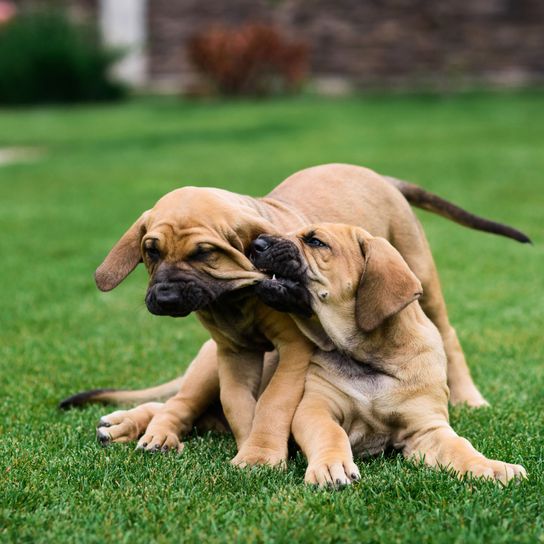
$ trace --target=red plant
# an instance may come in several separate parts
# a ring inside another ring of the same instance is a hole
[[[258,95],[297,90],[306,74],[308,67],[308,48],[303,42],[286,40],[273,26],[262,24],[249,24],[236,28],[229,28],[220,26],[212,27],[193,36],[188,43],[188,56],[197,71],[210,81],[219,93],[227,95]]]

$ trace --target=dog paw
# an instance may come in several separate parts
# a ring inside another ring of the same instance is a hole
[[[465,472],[466,475],[473,478],[482,478],[495,480],[505,484],[514,479],[527,479],[527,474],[525,468],[522,466],[484,458],[484,459],[476,461],[468,466]]]
[[[125,443],[137,440],[140,433],[137,421],[130,417],[130,411],[123,410],[119,410],[100,418],[96,430],[96,435],[97,439],[101,445],[105,446],[111,443]]]
[[[97,425],[96,434],[98,441],[105,446],[113,442],[120,443],[135,441],[142,435],[154,415],[162,408],[163,404],[155,402],[149,402],[128,410],[118,410],[102,417]]]
[[[461,405],[465,405],[471,408],[482,408],[487,407],[490,405],[474,385],[472,383],[470,386],[460,387],[450,387],[450,404],[454,406]]]
[[[244,468],[252,466],[265,465],[283,469],[286,469],[287,455],[287,448],[277,449],[248,445],[248,446],[243,445],[236,456],[231,460],[231,464],[240,468]]]
[[[340,488],[360,479],[360,473],[356,464],[350,459],[343,460],[338,458],[310,463],[306,471],[304,483],[321,487],[329,487]]]
[[[149,430],[140,439],[136,447],[136,450],[150,453],[159,453],[174,452],[181,453],[184,447],[184,443],[181,442],[177,434],[169,431]]]

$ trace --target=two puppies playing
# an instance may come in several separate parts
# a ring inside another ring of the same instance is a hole
[[[359,471],[353,460],[353,454],[376,454],[390,447],[400,449],[407,458],[421,459],[430,466],[451,468],[460,475],[468,474],[506,482],[513,478],[526,476],[521,466],[488,459],[455,433],[448,423],[448,394],[445,353],[439,332],[420,307],[418,300],[422,293],[421,284],[398,252],[384,238],[375,238],[361,228],[337,224],[322,224],[306,228],[285,237],[261,235],[252,244],[252,261],[266,276],[256,287],[259,298],[272,308],[289,313],[305,336],[316,346],[307,372],[303,397],[296,410],[291,428],[295,439],[308,459],[305,482],[322,485],[344,485],[360,478]],[[151,403],[140,408],[141,426],[145,426],[161,405]],[[215,419],[210,427],[217,428],[220,423]],[[103,421],[106,426],[116,421],[112,419]]]
[[[185,187],[170,192],[139,217],[114,246],[96,272],[97,287],[105,292],[115,288],[143,261],[150,276],[145,305],[152,314],[182,317],[194,311],[213,339],[205,343],[183,377],[168,384],[139,391],[87,391],[64,400],[60,406],[67,407],[92,402],[144,401],[169,398],[164,404],[153,402],[106,416],[99,425],[99,438],[105,442],[139,440],[138,447],[150,452],[183,448],[180,438],[196,424],[203,428],[225,428],[225,418],[239,446],[234,465],[281,464],[286,460],[288,436],[292,430],[310,460],[309,482],[347,481],[357,474],[351,460],[351,448],[375,453],[392,444],[410,456],[424,456],[426,462],[505,481],[524,472],[522,468],[487,460],[454,434],[447,424],[447,382],[453,403],[486,404],[470,376],[461,347],[448,318],[434,262],[421,225],[410,207],[411,203],[470,227],[526,242],[529,238],[512,228],[474,215],[416,186],[353,165],[332,164],[313,167],[291,175],[263,199],[211,188]],[[355,227],[326,225],[314,233],[308,228],[288,238],[258,238],[265,233],[286,233],[318,221],[349,224]],[[374,239],[358,227],[393,241],[400,255],[382,239]]]

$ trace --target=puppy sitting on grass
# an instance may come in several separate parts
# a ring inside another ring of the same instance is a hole
[[[305,482],[322,485],[345,485],[361,477],[351,454],[376,454],[388,447],[401,449],[406,458],[421,459],[431,467],[447,467],[462,475],[495,479],[505,483],[513,478],[527,476],[522,466],[489,459],[475,449],[469,441],[457,435],[448,423],[448,390],[446,372],[446,358],[440,333],[419,306],[418,298],[422,295],[421,284],[396,249],[383,238],[373,237],[361,228],[337,224],[313,225],[287,237],[261,236],[254,241],[252,251],[254,264],[271,277],[258,285],[258,294],[269,306],[292,313],[300,329],[318,346],[307,374],[304,396],[295,414],[292,426],[293,436],[309,460]]]

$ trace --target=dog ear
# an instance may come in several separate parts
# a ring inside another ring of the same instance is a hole
[[[95,273],[95,279],[97,287],[102,291],[110,291],[122,282],[134,269],[142,260],[140,246],[141,241],[145,232],[145,219],[148,212],[144,212],[140,218],[136,221],[120,239],[111,250],[103,262],[97,269]]]
[[[356,305],[356,320],[359,328],[365,332],[373,331],[378,327],[388,318],[396,314],[422,295],[422,287],[420,282],[399,253],[388,241],[382,238],[366,237],[359,240],[363,257],[365,261],[365,266],[357,292]]]

